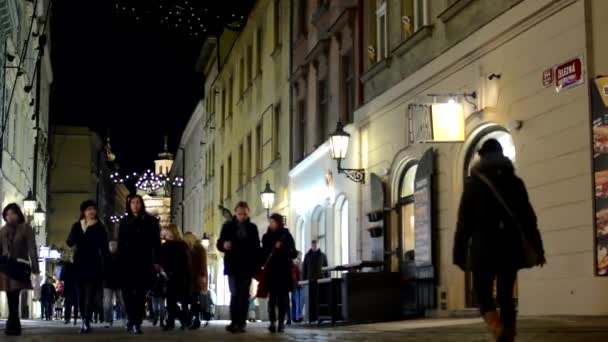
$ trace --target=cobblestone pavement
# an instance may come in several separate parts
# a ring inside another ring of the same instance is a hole
[[[329,327],[311,327],[299,326],[288,329],[287,333],[271,335],[267,332],[265,323],[254,323],[249,326],[247,334],[231,335],[224,331],[225,322],[212,322],[210,326],[197,331],[182,331],[178,330],[168,333],[162,332],[157,328],[149,326],[145,328],[143,336],[131,336],[125,333],[123,326],[106,329],[101,326],[97,327],[92,335],[80,336],[77,327],[65,326],[59,322],[24,321],[24,335],[20,337],[7,337],[0,334],[0,341],[34,341],[38,342],[71,341],[102,341],[107,342],[130,341],[187,341],[194,340],[217,341],[401,341],[413,341],[428,342],[445,341],[449,342],[456,341],[491,341],[479,319],[428,319],[386,323]],[[539,342],[573,342],[608,341],[608,317],[540,317],[538,318],[521,318],[520,323],[520,332],[517,341],[526,342],[530,341]],[[4,323],[0,323],[2,329]]]

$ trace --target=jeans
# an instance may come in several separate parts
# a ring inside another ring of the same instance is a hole
[[[6,293],[7,297],[9,312],[8,320],[7,320],[5,328],[6,331],[21,331],[21,326],[20,321],[19,314],[20,290],[13,290]]]
[[[246,325],[246,322],[248,310],[249,292],[252,279],[251,276],[245,275],[229,275],[229,288],[231,293],[230,310],[232,324],[243,327]]]
[[[153,297],[152,300],[152,317],[154,320],[158,320],[162,322],[165,320],[166,316],[166,312],[165,299],[162,297]]]
[[[108,288],[104,288],[103,298],[104,318],[104,323],[112,324],[114,319],[114,302],[116,302],[116,308],[118,312],[120,309],[120,290],[112,289]]]
[[[268,306],[269,320],[273,323],[277,321],[276,311],[278,307],[278,319],[279,325],[283,325],[286,315],[289,309],[289,293],[286,291],[270,291],[269,296]]]
[[[53,319],[53,303],[50,301],[43,301],[42,303],[41,301],[42,311],[42,319],[45,320],[49,321]]]
[[[141,326],[145,314],[146,302],[146,291],[145,287],[139,286],[133,286],[129,287],[123,287],[122,292],[123,298],[128,319],[127,326]]]
[[[82,318],[85,323],[90,323],[93,313],[96,308],[97,294],[100,289],[99,289],[98,285],[94,284],[82,283],[79,287],[79,306]]]
[[[494,279],[497,279],[497,299],[500,310],[501,317],[505,326],[514,328],[516,319],[515,302],[513,295],[514,286],[517,274],[517,271],[473,271],[473,278],[474,288],[478,298],[481,315],[485,315],[488,312],[497,310],[493,297]]]
[[[302,318],[303,295],[303,289],[298,287],[296,287],[291,294],[291,316],[292,320],[300,322],[299,321],[303,319]]]
[[[70,322],[73,312],[74,322],[78,321],[77,320],[79,311],[78,310],[77,300],[75,296],[69,296],[65,298],[64,303],[64,318],[66,322]]]

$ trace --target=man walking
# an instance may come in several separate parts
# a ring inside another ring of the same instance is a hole
[[[259,234],[257,226],[250,221],[249,216],[249,205],[245,202],[239,202],[236,207],[236,216],[230,221],[224,223],[217,245],[218,250],[224,253],[224,273],[228,276],[231,295],[230,309],[231,317],[231,324],[226,327],[227,331],[234,333],[240,333],[245,332],[246,321],[248,310],[249,290],[253,276],[260,268],[261,262],[260,258],[261,254],[261,250]]]
[[[307,253],[304,260],[303,267],[303,276],[304,280],[317,280],[321,278],[327,277],[327,272],[323,272],[322,268],[328,266],[327,256],[319,249],[317,240],[313,240],[311,243],[311,249]]]
[[[53,317],[53,306],[57,298],[56,288],[53,284],[53,278],[48,277],[44,284],[41,288],[41,301],[43,309],[43,320],[51,321]]]

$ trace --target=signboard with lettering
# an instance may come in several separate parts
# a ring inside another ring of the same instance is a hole
[[[583,64],[581,56],[562,64],[555,67],[555,81],[556,91],[559,92],[562,90],[572,88],[576,86],[584,83],[583,72]]]
[[[543,72],[543,87],[547,88],[548,87],[552,86],[554,81],[554,70],[553,68],[549,68]]]
[[[426,105],[414,104],[410,104],[408,107],[409,131],[409,140],[411,144],[417,141],[431,141],[433,138],[431,114],[431,106]]]
[[[596,79],[592,82],[591,87],[593,142],[593,160],[595,187],[595,229],[596,251],[596,274],[600,276],[608,276],[608,77],[604,77]]]
[[[414,197],[415,246],[415,262],[417,267],[433,266],[433,240],[432,227],[433,223],[432,216],[432,184],[433,162],[433,150],[429,148],[419,162],[415,180]]]

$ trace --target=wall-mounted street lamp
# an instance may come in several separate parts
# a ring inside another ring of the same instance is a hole
[[[267,181],[265,188],[263,192],[261,192],[261,198],[262,204],[264,208],[267,212],[267,216],[270,217],[270,211],[272,208],[274,204],[275,198],[275,193],[271,188],[269,182]]]
[[[365,169],[350,169],[341,167],[341,163],[346,157],[347,152],[350,139],[350,134],[346,132],[343,128],[343,124],[338,120],[336,131],[329,137],[330,141],[332,157],[337,163],[338,174],[343,173],[351,180],[358,183],[365,183]]]
[[[46,215],[39,204],[38,205],[38,206],[34,213],[34,219],[33,223],[34,223],[35,232],[37,235],[40,231],[40,230],[44,225],[46,219]]]
[[[33,194],[31,188],[28,192],[27,196],[24,200],[23,205],[23,211],[25,216],[29,217],[33,216],[35,211],[36,211],[37,206],[37,202]]]

